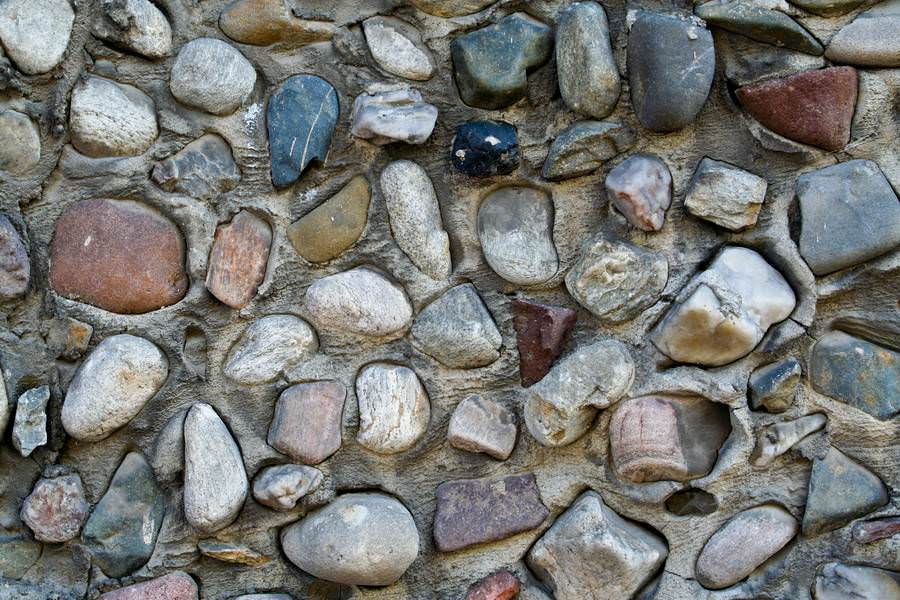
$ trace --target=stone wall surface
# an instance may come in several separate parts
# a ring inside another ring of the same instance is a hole
[[[708,2],[511,0],[0,0],[0,599],[61,599],[452,600],[900,599],[900,30],[899,0],[712,0]]]

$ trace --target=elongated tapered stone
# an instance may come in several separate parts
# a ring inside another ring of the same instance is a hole
[[[300,45],[331,39],[337,26],[327,20],[312,18],[299,18],[291,9],[291,5],[283,0],[237,0],[222,11],[219,20],[219,26],[225,35],[240,43],[262,46],[279,43],[288,43]]]

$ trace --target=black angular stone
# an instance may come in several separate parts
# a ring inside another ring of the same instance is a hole
[[[472,176],[481,177],[509,174],[519,166],[519,151],[515,127],[505,122],[493,121],[477,121],[460,125],[452,142],[452,161],[457,170]]]

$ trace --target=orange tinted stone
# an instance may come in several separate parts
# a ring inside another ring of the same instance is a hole
[[[215,297],[232,308],[241,308],[247,305],[254,297],[265,276],[272,237],[271,227],[265,221],[249,212],[242,209],[229,223],[221,225],[217,228],[209,262],[206,280],[206,287]]]
[[[511,572],[503,570],[495,573],[483,579],[472,586],[466,595],[465,600],[510,600],[518,595],[520,588],[520,584],[517,578]]]

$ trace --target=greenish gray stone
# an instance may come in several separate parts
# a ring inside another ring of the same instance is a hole
[[[848,13],[862,4],[865,0],[790,0],[792,4],[814,14],[825,17],[839,16]]]
[[[544,164],[542,174],[545,179],[558,180],[576,177],[590,173],[602,166],[605,162],[630,149],[636,141],[634,131],[627,126],[620,123],[593,121],[581,121],[572,125],[559,134],[554,141]]]
[[[25,575],[29,568],[37,562],[41,554],[41,544],[21,533],[0,533],[0,577],[12,579],[18,579]]]
[[[50,398],[50,391],[48,386],[44,385],[27,391],[20,396],[18,400],[12,438],[13,444],[23,457],[27,457],[37,448],[46,444],[48,440],[47,431],[47,416],[46,412],[47,404]]]
[[[840,29],[829,42],[825,55],[828,59],[836,63],[870,67],[896,67],[900,66],[900,0],[885,0],[869,10],[860,14],[854,21]]]
[[[824,48],[814,36],[789,16],[781,12],[760,7],[737,0],[713,0],[695,8],[695,13],[710,25],[745,36],[753,40],[818,56],[824,52]]]

